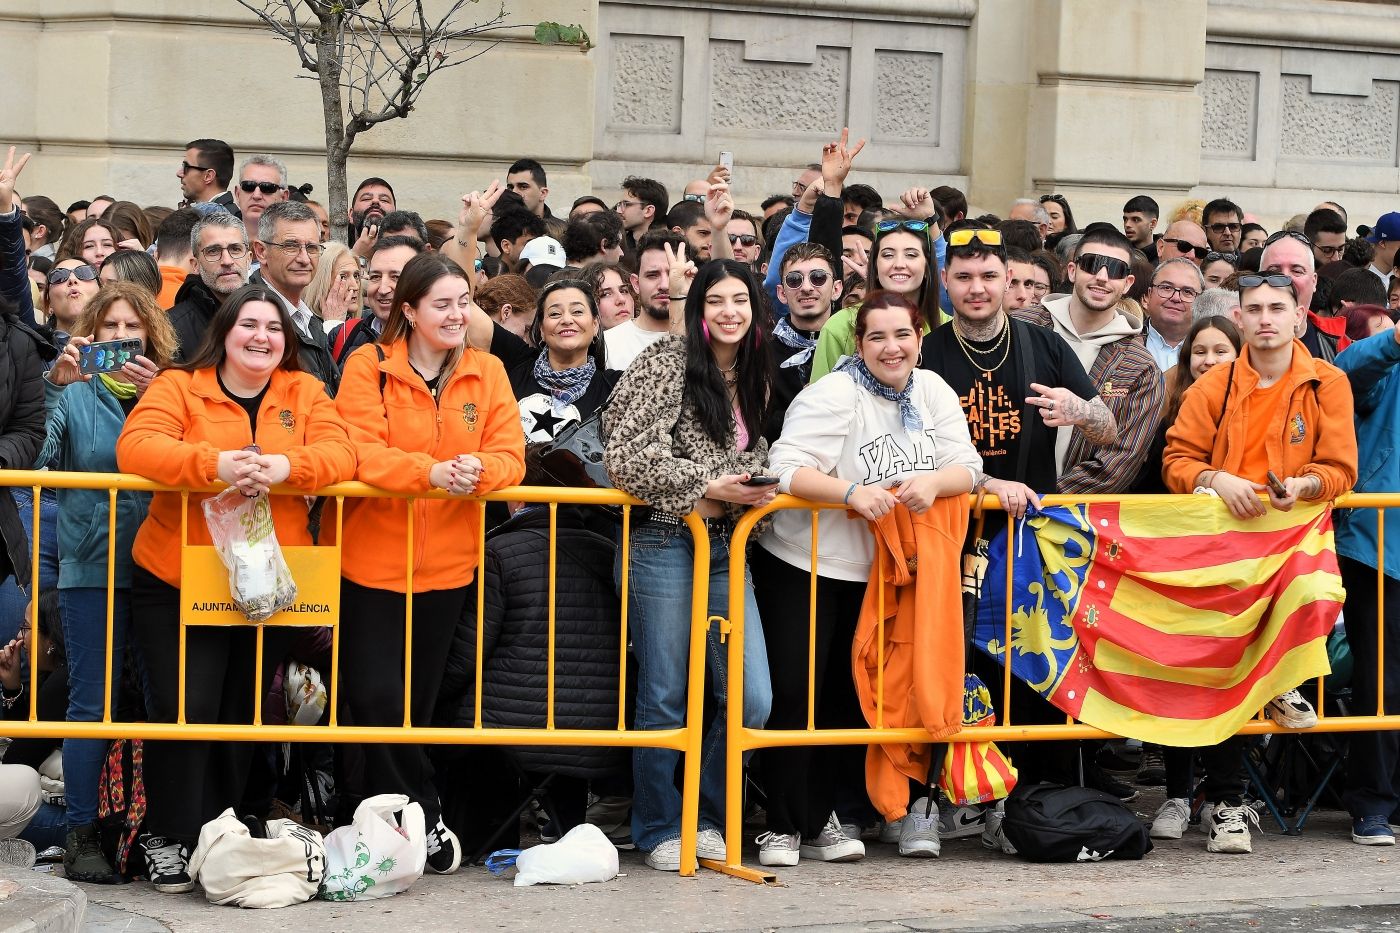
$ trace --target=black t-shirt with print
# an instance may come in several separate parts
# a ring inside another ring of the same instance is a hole
[[[1056,430],[1046,426],[1037,408],[1026,403],[1031,383],[1065,388],[1082,399],[1096,398],[1099,394],[1068,344],[1051,330],[1012,319],[1009,348],[995,340],[985,342],[967,341],[974,351],[971,356],[992,369],[973,366],[966,351],[960,345],[951,323],[941,325],[923,338],[922,367],[940,375],[957,394],[967,416],[974,446],[983,459],[985,473],[996,478],[1023,482],[1040,495],[1055,493],[1057,482],[1055,455]]]
[[[555,414],[552,396],[534,377],[534,367],[540,350],[531,346],[509,330],[496,324],[489,352],[501,360],[507,372],[518,406],[527,444],[552,441],[558,431],[569,424],[588,419],[603,405],[623,373],[617,370],[601,370],[597,372],[582,397]]]

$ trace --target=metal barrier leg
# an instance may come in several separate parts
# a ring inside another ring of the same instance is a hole
[[[691,629],[683,772],[681,828],[681,876],[693,876],[698,868],[697,845],[700,800],[700,767],[702,754],[706,635],[710,563],[710,555],[708,530],[699,517],[692,513],[686,518],[694,542],[692,576]]]

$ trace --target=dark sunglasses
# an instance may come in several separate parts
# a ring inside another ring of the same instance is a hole
[[[251,193],[255,191],[259,191],[265,195],[271,195],[281,190],[283,186],[279,184],[271,182],[256,182],[249,180],[243,180],[239,182],[239,188],[246,193]]]
[[[1235,252],[1223,252],[1211,251],[1204,257],[1203,262],[1207,264],[1219,261],[1224,261],[1233,266],[1238,266],[1239,258],[1239,253]]]
[[[1288,275],[1278,274],[1246,274],[1238,276],[1237,280],[1240,290],[1266,285],[1277,288],[1285,288],[1296,295],[1296,289],[1292,279]]]
[[[201,171],[199,172],[215,170],[211,167],[208,167],[190,164],[186,161],[182,160],[182,168],[184,173],[189,173],[195,171]]]
[[[1100,271],[1106,271],[1110,280],[1123,280],[1131,273],[1131,267],[1129,263],[1123,260],[1095,253],[1082,253],[1074,262],[1075,266],[1086,274],[1092,276],[1096,275]]]
[[[1314,245],[1311,240],[1303,234],[1292,230],[1281,230],[1267,237],[1264,245],[1266,247],[1284,238],[1291,238],[1306,245],[1310,248]]]
[[[82,265],[77,267],[55,269],[49,275],[47,281],[50,286],[61,285],[66,282],[72,277],[76,277],[78,281],[89,282],[96,281],[99,275],[98,270],[90,265]]]
[[[1063,195],[1057,194],[1046,194],[1039,197],[1039,203],[1044,203],[1052,201],[1061,204],[1062,206],[1066,203],[1066,199]]]
[[[1209,246],[1197,246],[1183,239],[1172,239],[1163,237],[1162,242],[1173,244],[1181,253],[1192,253],[1199,259],[1203,260],[1210,251]]]
[[[757,244],[758,240],[756,236],[752,235],[745,235],[729,234],[728,237],[731,245],[739,244],[747,247],[751,247]]]
[[[823,269],[811,269],[805,275],[805,279],[815,288],[822,288],[832,278],[831,273]],[[804,281],[804,273],[799,270],[793,270],[786,273],[783,278],[784,285],[790,290],[796,290],[802,288]]]
[[[1208,225],[1207,229],[1215,233],[1220,234],[1226,232],[1239,232],[1242,228],[1242,223],[1222,223],[1213,223]]]

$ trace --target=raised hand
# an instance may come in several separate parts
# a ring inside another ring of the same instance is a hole
[[[8,213],[15,208],[14,196],[17,180],[31,157],[31,153],[25,153],[16,160],[16,147],[10,146],[3,167],[0,167],[0,213]]]
[[[849,128],[843,128],[839,140],[824,146],[821,161],[824,192],[829,196],[836,196],[844,186],[845,181],[851,170],[854,159],[864,147],[866,141],[863,137],[853,146],[849,146]]]

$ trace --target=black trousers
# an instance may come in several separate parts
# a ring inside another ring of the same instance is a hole
[[[203,824],[242,802],[250,773],[255,744],[247,742],[163,741],[146,743],[144,757],[144,780],[147,792],[147,827],[151,833],[193,844]],[[252,626],[194,627],[187,633],[185,714],[187,723],[252,724],[257,633]],[[177,720],[179,689],[179,591],[138,566],[134,568],[132,586],[133,638],[146,669],[148,681],[148,714],[152,722],[173,722]],[[264,691],[292,639],[291,630],[269,626],[264,631],[264,662],[260,680]]]
[[[1167,796],[1190,799],[1194,788],[1194,763],[1198,761],[1203,774],[1202,789],[1205,801],[1212,803],[1240,804],[1247,781],[1244,765],[1244,756],[1247,739],[1240,736],[1233,736],[1214,746],[1198,748],[1164,748]]]
[[[404,721],[404,594],[364,587],[343,578],[340,653],[340,709],[358,726],[401,726]],[[410,700],[411,722],[417,726],[431,726],[452,639],[471,586],[456,589],[413,593],[412,682]],[[403,793],[422,806],[430,829],[441,814],[440,798],[433,782],[433,768],[423,745],[377,742],[363,745],[363,793],[367,796],[386,793]]]
[[[810,573],[776,557],[760,546],[752,550],[750,560],[756,600],[763,623],[772,687],[772,706],[766,727],[772,729],[805,729],[807,721],[809,644]],[[774,832],[812,837],[818,834],[839,802],[864,796],[864,746],[768,748],[759,752],[767,803],[767,828]],[[816,616],[815,721],[818,728],[859,728],[865,725],[854,685],[850,652],[867,584],[818,576]],[[843,809],[842,817],[858,816]]]
[[[1377,707],[1377,572],[1361,562],[1342,557],[1339,561],[1347,596],[1345,608],[1346,632],[1354,663],[1351,685],[1351,711],[1353,715],[1373,715]],[[1353,732],[1347,768],[1345,803],[1353,818],[1378,815],[1390,817],[1400,805],[1400,735],[1393,731]],[[1400,713],[1400,610],[1400,581],[1387,575],[1384,579],[1385,616],[1384,621],[1384,664],[1385,712],[1391,715]]]

